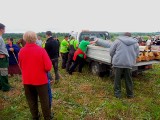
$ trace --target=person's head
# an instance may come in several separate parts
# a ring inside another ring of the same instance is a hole
[[[41,40],[41,36],[37,36],[38,40]]]
[[[53,37],[54,40],[57,40],[58,38],[55,34]]]
[[[68,35],[65,35],[64,39],[67,41],[68,41],[69,37]]]
[[[31,31],[28,31],[24,33],[23,38],[27,43],[35,43],[37,39],[37,36],[35,32]]]
[[[131,33],[127,32],[125,32],[124,35],[125,36],[131,37]]]
[[[1,23],[0,24],[0,35],[4,34],[5,32],[5,25]]]
[[[87,36],[85,37],[84,38],[85,41],[89,41],[90,38]]]
[[[71,36],[71,40],[74,40],[76,38],[73,36]]]
[[[14,44],[13,43],[13,38],[7,38],[7,43],[10,45]]]
[[[52,36],[52,32],[51,31],[47,31],[46,34],[47,39],[48,38]]]

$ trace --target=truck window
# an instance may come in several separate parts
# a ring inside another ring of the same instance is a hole
[[[106,32],[105,35],[106,35],[106,39],[110,39],[110,36],[108,32]]]
[[[109,39],[109,33],[105,32],[82,32],[79,37],[79,42],[81,42],[84,38],[85,37],[96,37],[104,40]],[[91,39],[91,41],[92,41],[92,40]]]
[[[82,42],[80,41],[84,40],[85,37],[90,37],[90,34],[88,33],[81,33],[79,38],[79,42]]]
[[[97,35],[97,39],[98,38],[105,40],[106,40],[106,37],[104,33],[97,33],[96,37]]]

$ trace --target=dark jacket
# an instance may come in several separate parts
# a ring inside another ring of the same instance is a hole
[[[53,39],[53,37],[49,37],[51,38],[48,38],[45,45],[45,49],[47,52],[51,60],[52,59],[58,58],[59,47],[58,42],[58,41]]]
[[[60,57],[59,53],[60,47],[60,43],[59,39],[57,39],[58,45],[58,57]]]
[[[156,45],[160,45],[160,39],[158,39],[154,41],[153,44]]]
[[[18,54],[20,50],[20,49],[17,45],[13,44],[11,48],[7,43],[6,46],[6,47],[8,51],[9,55],[9,65],[13,65],[18,64],[16,60],[18,60]],[[13,52],[8,49],[13,48],[14,49],[14,53],[13,55]],[[16,58],[16,59],[15,59],[15,57],[16,55]],[[14,54],[15,54],[15,55],[14,57]]]

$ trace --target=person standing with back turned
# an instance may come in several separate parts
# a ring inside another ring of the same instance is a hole
[[[95,41],[88,41],[91,39],[89,37],[85,37],[84,40],[81,41],[78,48],[75,52],[73,58],[74,61],[70,68],[68,72],[71,76],[72,74],[78,65],[79,65],[78,70],[79,73],[82,73],[82,69],[84,65],[86,57],[88,57],[86,55],[87,47],[89,44],[93,44],[97,42],[97,38]]]
[[[47,72],[51,71],[52,65],[51,61],[47,53],[44,49],[37,45],[36,44],[37,36],[35,32],[29,31],[25,33],[24,33],[23,37],[26,42],[26,43],[25,47],[22,48],[19,53],[19,64],[21,68],[22,72],[22,77],[24,88],[25,94],[30,110],[32,117],[33,120],[39,120],[40,117],[38,107],[38,97],[39,97],[43,114],[44,120],[50,120],[51,118],[51,110],[50,103],[49,98],[50,100],[49,93]]]
[[[51,59],[55,74],[55,78],[56,82],[55,80],[56,84],[59,80],[58,64],[58,60],[59,54],[58,53],[59,49],[59,45],[57,40],[54,40],[52,36],[52,32],[51,31],[47,31],[46,34],[47,41],[46,41],[45,45],[45,49],[47,52],[50,58]]]
[[[8,52],[6,48],[6,46],[2,37],[2,36],[5,32],[5,25],[4,25],[0,23],[0,90],[4,91],[8,91],[10,90],[10,86],[8,82],[8,70],[9,62],[8,58],[9,56]]]
[[[131,37],[131,33],[126,32],[125,34],[124,32],[124,36],[120,36],[112,45],[110,49],[110,55],[112,59],[112,63],[115,71],[114,86],[114,93],[116,98],[121,98],[121,77],[123,74],[125,78],[125,82],[127,95],[128,98],[133,98],[134,96],[133,92],[133,88],[132,73],[131,75],[132,71],[131,70],[134,65],[136,62],[136,58],[138,57],[139,53],[139,49],[138,40]]]
[[[62,59],[62,69],[65,69],[66,67],[67,62],[68,58],[69,50],[69,42],[68,41],[69,37],[67,34],[64,39],[61,43],[60,47],[60,51]]]
[[[66,70],[68,73],[71,66],[73,61],[73,57],[75,52],[78,48],[78,40],[77,40],[72,36],[70,41],[69,42],[69,50],[68,59],[66,65]]]

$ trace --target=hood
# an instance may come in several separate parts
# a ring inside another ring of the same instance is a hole
[[[117,38],[126,45],[128,46],[132,45],[139,42],[138,41],[138,40],[134,38],[126,36],[121,36]]]

